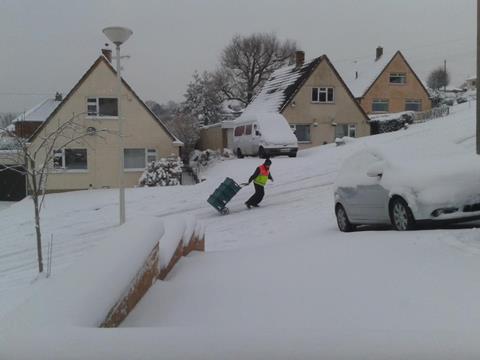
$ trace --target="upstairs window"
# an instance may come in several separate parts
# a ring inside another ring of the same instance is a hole
[[[422,104],[421,100],[411,100],[409,99],[405,101],[405,110],[408,111],[414,111],[418,112],[422,111]]]
[[[387,99],[374,99],[372,103],[372,112],[376,113],[381,112],[388,112],[389,110],[389,100]]]
[[[313,88],[312,89],[312,102],[315,103],[334,103],[334,88],[332,87],[315,87]]]
[[[117,98],[87,98],[87,115],[93,117],[118,117],[118,103]]]
[[[406,74],[404,73],[390,73],[390,84],[405,84],[406,82]]]
[[[73,170],[87,170],[87,149],[61,149],[54,151],[54,169]]]

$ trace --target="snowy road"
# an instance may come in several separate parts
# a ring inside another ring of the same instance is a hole
[[[339,166],[345,157],[367,144],[379,146],[397,142],[402,147],[423,146],[427,135],[429,142],[424,151],[432,147],[433,139],[441,144],[450,141],[469,151],[475,148],[470,134],[474,132],[473,108],[461,107],[450,118],[413,126],[404,131],[366,138],[340,147],[329,145],[300,152],[297,159],[282,157],[274,158],[271,170],[275,181],[267,186],[265,199],[260,208],[247,210],[243,204],[253,192],[252,186],[242,189],[229,204],[231,215],[221,217],[205,200],[228,175],[238,182],[245,182],[261,161],[255,158],[235,159],[219,162],[203,174],[208,181],[192,186],[127,190],[127,219],[152,215],[160,218],[173,215],[192,215],[205,225],[207,252],[193,254],[181,260],[165,281],[158,281],[124,322],[122,331],[94,339],[97,346],[106,349],[116,336],[127,334],[139,344],[143,338],[162,349],[169,345],[171,353],[185,354],[185,342],[195,342],[198,350],[209,354],[210,333],[231,349],[246,348],[253,335],[259,349],[269,344],[284,344],[277,349],[283,356],[290,340],[314,354],[318,346],[329,348],[334,344],[356,344],[357,348],[387,355],[392,346],[404,351],[399,358],[416,358],[408,355],[421,353],[437,359],[446,354],[479,354],[480,312],[478,305],[480,294],[480,233],[475,224],[427,229],[409,232],[397,232],[388,228],[365,228],[350,234],[338,232],[334,216],[332,188]],[[96,246],[117,223],[117,190],[100,190],[48,195],[42,218],[44,238],[54,237],[53,274],[60,272]],[[0,317],[31,294],[36,267],[31,203],[23,201],[2,212],[0,218]],[[154,332],[145,332],[149,327],[157,327]],[[163,334],[155,341],[152,334]],[[242,340],[232,338],[236,333]],[[175,343],[167,340],[181,338]]]

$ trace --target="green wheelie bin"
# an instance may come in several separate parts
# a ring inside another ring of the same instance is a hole
[[[214,192],[213,194],[209,196],[207,202],[223,215],[228,214],[229,210],[226,205],[238,192],[242,187],[232,179],[227,177]]]

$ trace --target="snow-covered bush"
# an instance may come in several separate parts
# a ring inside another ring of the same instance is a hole
[[[149,163],[146,169],[140,178],[139,183],[140,186],[147,186],[151,187],[156,186],[166,186],[181,185],[181,179],[182,169],[183,163],[179,157],[172,157],[170,158],[162,158],[158,161]]]
[[[371,134],[375,134],[384,133],[396,131],[407,127],[414,122],[415,118],[415,114],[411,110],[406,112],[398,113],[382,115],[375,115],[370,117]]]
[[[191,167],[205,167],[218,160],[230,159],[235,157],[233,152],[229,149],[225,148],[225,149],[216,151],[209,149],[202,151],[198,150],[194,150],[191,154],[190,158],[189,163]]]

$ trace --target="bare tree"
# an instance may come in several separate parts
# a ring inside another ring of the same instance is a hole
[[[198,119],[194,116],[188,112],[178,111],[175,117],[169,124],[171,131],[184,143],[182,160],[188,163],[188,158],[190,154],[194,149],[197,142],[199,138],[199,134]]]
[[[447,71],[442,67],[438,67],[430,73],[429,78],[428,76],[427,83],[428,87],[434,90],[437,90],[445,86],[448,86],[450,82],[450,77],[448,71]]]
[[[59,152],[72,145],[76,145],[89,146],[88,142],[90,136],[101,136],[102,133],[111,131],[105,130],[99,130],[85,126],[83,121],[79,121],[82,114],[74,114],[71,118],[65,121],[58,120],[57,126],[45,126],[36,136],[35,146],[26,139],[19,137],[14,133],[7,130],[3,130],[1,135],[3,139],[3,143],[9,144],[9,149],[0,154],[5,165],[0,171],[10,170],[26,175],[27,189],[33,201],[38,264],[39,272],[43,273],[42,241],[40,216],[46,193],[46,186],[49,173],[55,170]]]
[[[17,114],[13,113],[4,113],[0,114],[0,128],[2,128],[8,126],[17,116]]]
[[[290,40],[280,41],[275,34],[256,33],[248,36],[235,35],[231,41],[222,52],[221,59],[221,67],[215,74],[217,81],[221,85],[220,89],[227,99],[240,101],[246,106],[274,71],[288,64],[293,63],[293,56],[297,48],[296,42]]]

